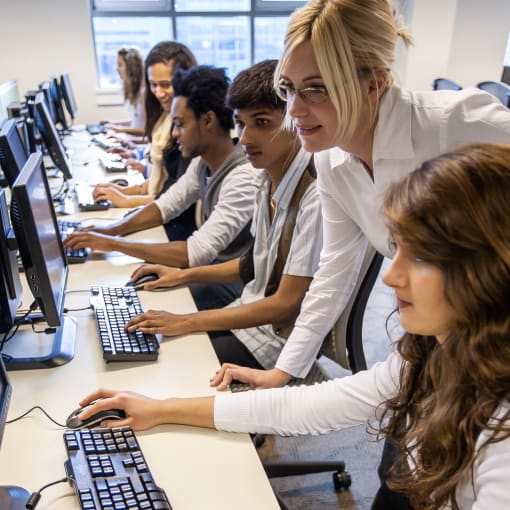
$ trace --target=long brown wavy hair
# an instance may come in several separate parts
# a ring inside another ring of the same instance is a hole
[[[455,325],[443,343],[439,344],[435,338],[407,333],[398,341],[397,348],[404,361],[400,376],[400,390],[396,396],[385,403],[384,416],[390,419],[381,431],[396,440],[402,451],[391,471],[388,485],[393,489],[406,494],[415,509],[436,509],[447,503],[458,509],[455,490],[462,478],[470,479],[475,461],[480,454],[476,442],[482,430],[489,431],[489,439],[485,445],[510,437],[510,411],[498,418],[494,418],[499,406],[510,398],[510,145],[479,144],[470,146],[426,162],[401,182],[390,188],[385,198],[383,212],[390,232],[412,250],[413,255],[440,268],[445,277],[445,296],[455,312]]]
[[[133,46],[131,47],[121,47],[118,51],[118,56],[123,59],[126,66],[126,74],[127,80],[123,82],[124,99],[128,101],[132,104],[136,103],[143,92],[144,62],[143,57],[139,49]]]
[[[188,69],[197,65],[196,59],[190,49],[183,44],[175,41],[161,41],[150,50],[145,60],[145,103],[146,121],[144,131],[144,135],[152,142],[152,131],[160,116],[162,111],[161,105],[158,100],[151,91],[148,76],[148,69],[153,65],[160,63],[172,65],[172,72],[179,68],[184,69]],[[168,146],[172,145],[172,137],[169,135],[169,142]]]

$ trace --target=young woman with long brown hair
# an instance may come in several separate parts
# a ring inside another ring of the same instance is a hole
[[[316,385],[220,394],[214,397],[157,400],[127,392],[100,389],[82,400],[81,406],[100,398],[81,418],[109,408],[123,408],[128,416],[123,421],[105,422],[104,426],[130,426],[135,429],[146,429],[162,423],[178,423],[241,432],[258,432],[291,435],[325,433],[365,422],[378,423],[380,432],[392,437],[399,447],[399,452],[390,470],[388,486],[407,497],[413,509],[441,508],[502,510],[508,508],[508,487],[510,482],[510,316],[508,309],[510,298],[510,145],[479,144],[428,161],[387,190],[381,215],[395,245],[395,255],[384,276],[384,282],[395,290],[401,325],[406,331],[387,360],[354,375]]]

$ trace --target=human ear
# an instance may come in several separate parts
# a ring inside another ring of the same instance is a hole
[[[209,111],[203,114],[202,115],[202,120],[204,124],[205,127],[209,128],[213,127],[216,119],[216,115],[213,110],[209,110]]]
[[[373,98],[378,101],[388,86],[388,82],[386,76],[374,76],[367,79],[368,96]]]

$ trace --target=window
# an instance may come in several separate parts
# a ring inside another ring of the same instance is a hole
[[[124,45],[137,45],[145,56],[158,41],[175,39],[187,45],[193,52],[199,63],[225,68],[230,78],[253,63],[268,58],[279,58],[289,15],[297,8],[304,5],[307,1],[282,0],[196,0],[91,0],[92,24],[96,53],[98,84],[100,89],[118,88],[120,84],[116,69],[117,49]]]

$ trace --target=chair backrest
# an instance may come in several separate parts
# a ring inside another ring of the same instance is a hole
[[[462,90],[462,87],[460,85],[453,81],[445,78],[438,78],[433,81],[433,82],[432,86],[434,91],[435,90]]]
[[[367,368],[363,347],[362,330],[364,314],[367,302],[380,270],[384,257],[368,242],[358,277],[353,293],[337,321],[331,333],[325,341],[325,345],[321,352],[335,361],[342,367],[350,370],[354,373]]]
[[[506,107],[510,107],[510,86],[505,83],[492,81],[485,81],[477,84],[477,87],[482,90],[484,90],[497,97]]]

